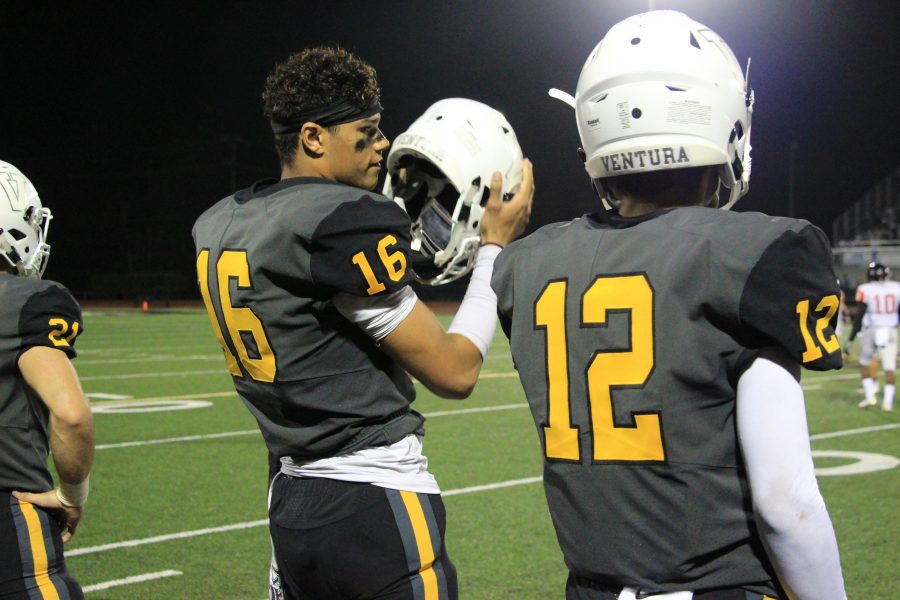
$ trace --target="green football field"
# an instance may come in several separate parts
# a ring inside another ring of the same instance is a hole
[[[254,421],[236,394],[204,312],[136,313],[93,310],[85,313],[85,334],[79,338],[76,367],[95,412],[97,451],[86,518],[67,548],[68,565],[91,599],[265,599],[270,550],[266,524],[266,452]],[[444,493],[448,516],[447,547],[458,569],[462,599],[562,599],[566,573],[543,499],[538,438],[502,334],[498,332],[475,393],[466,401],[439,400],[420,387],[416,408],[428,416],[425,452]],[[838,535],[849,597],[854,600],[893,600],[900,597],[900,460],[900,411],[860,410],[855,406],[862,396],[855,363],[838,373],[804,373],[810,428],[819,478]]]

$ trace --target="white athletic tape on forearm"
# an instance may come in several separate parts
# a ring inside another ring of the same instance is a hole
[[[503,248],[490,244],[480,248],[465,296],[447,332],[462,335],[471,341],[481,352],[482,358],[486,356],[495,331],[497,320],[497,298],[490,284],[495,259]]]
[[[89,475],[81,482],[77,484],[72,484],[61,481],[59,487],[56,491],[57,497],[62,504],[68,507],[79,507],[84,505],[89,493]]]
[[[337,294],[333,300],[335,306],[344,317],[355,323],[376,341],[380,341],[393,331],[410,313],[416,305],[417,296],[410,286],[406,286],[400,290],[391,294],[369,298],[364,298],[345,293]]]

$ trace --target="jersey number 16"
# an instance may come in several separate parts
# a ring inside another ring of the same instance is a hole
[[[244,377],[239,363],[253,380],[264,382],[273,382],[276,374],[276,362],[274,354],[261,321],[251,308],[233,306],[230,294],[230,281],[235,278],[238,288],[246,289],[252,288],[249,265],[246,250],[223,250],[215,264],[218,292],[218,306],[212,301],[209,284],[209,249],[203,249],[198,255],[196,265],[200,290],[208,315],[218,341],[224,351],[229,371],[234,377]],[[216,309],[221,312],[221,317],[237,355],[231,349],[226,342]],[[255,350],[252,354],[245,341],[251,341],[244,336],[249,336],[252,340]]]

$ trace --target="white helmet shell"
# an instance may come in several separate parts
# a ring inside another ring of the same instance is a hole
[[[577,125],[585,156],[585,167],[592,179],[668,169],[721,165],[719,175],[722,183],[732,191],[725,208],[730,208],[748,189],[750,173],[750,136],[753,96],[734,54],[722,38],[710,29],[679,12],[671,11],[653,11],[628,18],[613,26],[588,57],[579,78],[575,98]]]
[[[49,209],[42,206],[37,191],[27,177],[13,165],[0,160],[0,254],[15,271],[17,275],[40,279],[46,267],[50,250],[46,240],[51,214]]]
[[[500,171],[503,176],[502,196],[507,199],[521,185],[523,155],[512,127],[500,112],[482,103],[470,99],[452,98],[436,102],[394,141],[387,159],[388,176],[383,192],[409,213],[412,222],[412,249],[421,254],[421,260],[414,261],[419,281],[431,285],[445,284],[464,276],[472,269],[480,243],[480,222],[488,196],[493,172]]]

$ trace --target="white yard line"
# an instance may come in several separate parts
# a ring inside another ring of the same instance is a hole
[[[156,572],[123,578],[82,587],[84,593],[88,593],[105,590],[114,587],[130,585],[163,578],[183,575],[182,572],[174,570],[167,570]]]
[[[807,377],[805,381],[812,382],[838,381],[843,380],[859,379],[859,375],[857,371],[856,373],[836,374],[832,375],[812,376]]]
[[[96,445],[95,449],[99,450],[164,444],[194,441],[250,435],[260,433],[258,429],[254,429],[208,434],[155,439]],[[504,410],[527,408],[526,403],[472,408],[456,410],[425,413],[424,417],[428,418]],[[199,395],[172,397],[167,399],[182,399],[219,396],[231,394],[208,394]],[[143,399],[144,402],[160,399]]]
[[[444,497],[491,490],[528,484],[542,482],[542,477],[533,477],[494,483],[484,485],[474,486],[452,490],[442,491],[441,494]]]
[[[79,548],[66,551],[64,555],[68,558],[76,556],[104,552],[115,549],[128,548],[151,544],[212,534],[247,529],[267,525],[268,519],[251,521],[229,525],[174,533],[139,539],[135,539],[89,547]]]
[[[507,372],[482,372],[479,377],[479,379],[506,378],[518,377],[518,371],[509,371]]]
[[[145,545],[232,531],[247,529],[268,525],[268,519],[257,520],[216,527],[174,533],[95,546],[75,549],[66,551],[66,558],[82,555],[98,553],[123,548],[130,548]],[[460,495],[535,483],[542,481],[542,477],[531,477],[522,479],[510,480],[496,483],[442,491],[442,496]]]
[[[114,364],[161,362],[194,361],[199,360],[205,361],[224,360],[220,352],[219,354],[203,355],[178,355],[170,354],[154,355],[142,357],[107,359],[81,359],[76,362],[77,366],[80,367],[87,365]]]
[[[427,418],[430,418],[454,415],[496,411],[523,408],[527,408],[529,404],[523,403],[519,403],[515,404],[501,405],[494,406],[478,407],[454,410],[442,411],[427,413],[422,414]]]
[[[811,435],[810,440],[814,441],[824,439],[828,439],[847,436],[893,429],[900,428],[900,423],[892,423],[883,425],[852,429]]]
[[[247,430],[227,432],[212,434],[185,436],[159,439],[116,443],[97,445],[94,450],[102,450],[120,448],[144,446],[193,441],[232,437],[256,434],[261,433],[257,428],[252,430]]]
[[[119,380],[148,378],[165,377],[174,377],[198,375],[212,375],[217,374],[226,375],[227,371],[224,369],[215,369],[211,370],[191,371],[150,372],[124,374],[80,377],[80,382],[91,381],[96,381]]]
[[[143,403],[152,403],[164,401],[193,400],[197,399],[220,398],[232,396],[237,396],[237,392],[233,390],[228,392],[220,392],[180,395],[171,395],[154,397],[138,398],[133,398],[125,400],[100,400],[90,402],[91,406],[102,406],[112,404],[125,406],[130,405],[139,405]]]

